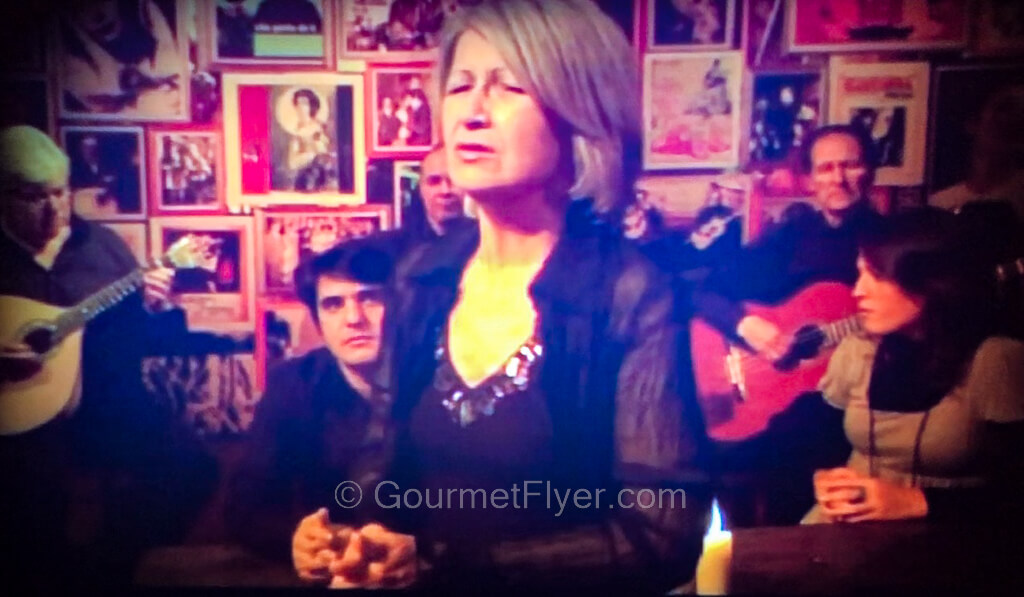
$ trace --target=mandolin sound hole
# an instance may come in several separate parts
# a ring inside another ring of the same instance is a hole
[[[39,355],[47,354],[53,346],[53,330],[45,327],[40,327],[32,330],[24,336],[23,341],[32,351]]]

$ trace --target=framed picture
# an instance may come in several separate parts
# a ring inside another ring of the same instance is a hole
[[[142,127],[108,126],[98,127],[66,126],[61,128],[61,141],[70,160],[70,183],[74,211],[83,218],[106,220],[136,220],[146,218],[146,190],[143,180],[143,166],[146,162]]]
[[[225,74],[223,76],[224,136],[227,170],[227,205],[232,212],[249,206],[286,205],[324,205],[359,204],[365,202],[365,151],[363,77],[358,75],[315,73],[261,74]]]
[[[405,215],[419,195],[419,188],[421,173],[421,160],[394,160],[394,182],[393,186],[394,194],[393,210],[395,222],[395,227],[401,227]]]
[[[787,46],[790,52],[837,52],[939,49],[951,49],[965,46],[967,40],[968,2],[927,2],[920,0],[795,0],[786,3]]]
[[[324,345],[322,337],[306,306],[299,301],[275,299],[270,298],[258,300],[256,311],[257,322],[255,336],[256,384],[258,390],[262,392],[266,386],[267,374],[276,365],[288,359],[300,357],[309,352]]]
[[[649,54],[645,56],[643,82],[643,114],[645,131],[643,161],[645,169],[698,169],[735,167],[739,164],[741,82],[743,71],[742,54],[738,52],[712,53]]]
[[[1010,0],[974,0],[975,13],[972,49],[980,54],[1019,53],[1024,50],[1024,7],[1021,3]]]
[[[436,54],[436,49],[445,16],[457,10],[461,4],[474,2],[478,0],[445,0],[426,2],[410,2],[402,0],[343,0],[341,4],[338,22],[338,59],[357,59],[379,61],[406,61],[431,60]]]
[[[219,133],[214,131],[185,129],[150,129],[148,133],[149,143],[149,186],[150,206],[153,213],[214,213],[223,211],[223,188],[224,182],[223,155]]]
[[[142,222],[111,222],[103,224],[122,239],[135,257],[137,262],[141,265],[147,265],[150,261],[150,255],[148,251],[148,234],[146,224]]]
[[[367,143],[372,149],[371,155],[375,157],[390,155],[428,152],[439,138],[437,84],[434,80],[434,70],[431,65],[403,67],[374,66],[368,72],[370,83],[370,137]]]
[[[253,218],[238,216],[164,216],[150,218],[150,248],[153,255],[160,255],[173,243],[185,235],[191,235],[203,248],[203,258],[197,267],[177,270],[171,290],[178,294],[178,302],[186,312],[189,327],[193,329],[205,329],[217,331],[252,331],[254,326],[253,281]]]
[[[989,183],[996,176],[1008,174],[1007,165],[1012,169],[1013,161],[1006,157],[1019,154],[1021,128],[1024,122],[1024,63],[993,65],[958,65],[940,66],[935,69],[930,114],[927,192],[931,194],[948,189],[950,193],[962,195],[967,191],[965,183],[971,176],[971,164],[977,162]],[[979,147],[978,139],[985,139],[986,143]]]
[[[736,0],[677,1],[669,0],[644,0],[646,7],[646,17],[647,33],[646,42],[648,51],[688,51],[727,50],[732,48],[732,43],[736,9]]]
[[[261,293],[288,296],[294,296],[293,274],[298,264],[310,256],[324,251],[343,241],[364,236],[390,228],[390,208],[383,205],[367,205],[363,206],[330,209],[282,210],[258,209],[256,217],[257,225],[256,248],[259,259],[257,265],[258,288]]]
[[[737,243],[749,237],[751,181],[750,175],[738,174],[717,175],[645,175],[639,179],[636,186],[639,193],[643,193],[644,201],[659,212],[667,228],[693,231],[715,219],[725,227],[732,222],[738,233]]]
[[[0,126],[29,125],[52,135],[55,128],[55,116],[51,94],[52,88],[44,75],[27,75],[5,74],[0,76]]]
[[[197,23],[201,25],[213,65],[234,67],[274,65],[328,67],[332,64],[333,50],[331,43],[334,37],[333,9],[341,3],[334,0],[305,0],[301,2],[281,2],[277,0],[203,0],[199,8]]]
[[[790,70],[753,73],[750,129],[748,135],[748,167],[753,170],[770,171],[780,166],[799,171],[800,156],[805,138],[824,121],[824,90],[822,72],[817,70]]]
[[[908,186],[922,183],[924,178],[925,154],[925,135],[920,133],[926,130],[929,82],[929,66],[928,62],[852,63],[840,57],[833,57],[830,61],[829,123],[848,123],[862,128],[872,139],[879,166],[875,182],[880,185]]]
[[[60,100],[60,117],[97,120],[186,121],[190,118],[189,18],[191,13],[190,0],[142,0],[138,2],[77,2],[74,9],[61,12],[58,31],[58,52]]]

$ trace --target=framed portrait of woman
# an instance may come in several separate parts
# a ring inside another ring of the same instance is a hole
[[[645,55],[643,79],[644,167],[649,170],[730,168],[739,165],[741,129],[740,121],[743,60],[741,52],[688,53],[650,54]]]
[[[189,0],[142,0],[135,2],[106,0],[97,2],[76,2],[58,16],[57,55],[59,94],[59,115],[64,118],[131,121],[189,121],[190,111],[189,23],[194,8]]]
[[[430,64],[405,66],[391,66],[371,65],[367,72],[369,83],[370,125],[368,144],[371,157],[379,157],[414,154],[421,155],[429,151],[439,138],[437,84],[434,78],[434,69]]]
[[[171,286],[181,307],[185,310],[189,327],[217,331],[252,331],[254,323],[253,280],[253,222],[251,217],[237,216],[163,216],[150,219],[150,250],[154,256],[161,255],[175,242],[186,235],[190,235],[199,255],[194,268],[177,269]]]
[[[293,297],[295,293],[293,278],[294,270],[303,260],[327,250],[341,242],[366,236],[390,228],[391,221],[389,205],[364,205],[339,208],[303,209],[289,208],[257,209],[256,216],[257,288],[261,294]]]
[[[646,19],[646,47],[649,52],[664,51],[694,51],[727,50],[732,48],[734,27],[736,19],[736,0],[643,0]]]
[[[269,205],[353,205],[365,202],[365,175],[364,88],[361,74],[312,73],[224,73],[223,78],[224,142],[226,159],[227,205],[230,211]]]
[[[152,127],[147,131],[149,150],[148,176],[150,211],[154,214],[187,214],[216,213],[224,211],[224,164],[221,137],[219,131],[174,127]]]
[[[213,65],[231,68],[279,65],[291,67],[328,68],[333,64],[334,10],[343,3],[332,0],[200,0],[197,10],[197,28]]]

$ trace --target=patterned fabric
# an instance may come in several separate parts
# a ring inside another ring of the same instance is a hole
[[[252,354],[210,354],[199,356],[152,357],[143,362],[143,378],[147,389],[157,402],[177,414],[185,425],[199,435],[241,434],[246,431],[251,423],[259,396],[253,383],[255,364]]]

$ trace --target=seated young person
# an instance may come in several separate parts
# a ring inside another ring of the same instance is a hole
[[[368,240],[345,242],[303,263],[295,272],[296,291],[315,321],[327,346],[281,364],[270,372],[265,392],[256,410],[246,452],[232,480],[225,516],[229,531],[237,541],[263,555],[283,560],[290,556],[299,575],[306,579],[327,578],[326,567],[330,560],[331,520],[356,527],[374,518],[364,510],[338,508],[334,492],[343,481],[352,480],[366,487],[374,486],[386,452],[387,401],[377,382],[382,320],[385,312],[385,285],[391,272],[391,259]]]
[[[845,411],[845,431],[853,449],[846,467],[817,471],[813,481],[817,504],[803,521],[809,523],[903,519],[1012,521],[1017,516],[1024,463],[1024,343],[997,335],[992,290],[995,276],[984,260],[978,260],[970,245],[958,242],[955,217],[931,209],[897,216],[880,224],[860,241],[859,277],[853,292],[859,306],[864,334],[845,338],[838,347],[819,386],[828,402]]]

